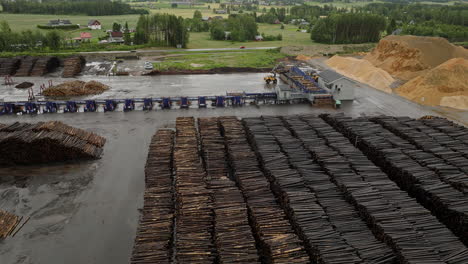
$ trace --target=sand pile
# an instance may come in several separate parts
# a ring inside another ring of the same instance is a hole
[[[468,109],[468,100],[464,97],[468,97],[468,59],[456,58],[448,61],[430,70],[426,73],[413,79],[397,89],[398,94],[409,99],[422,104],[434,106],[440,105],[460,109]]]
[[[380,41],[376,48],[371,51],[364,59],[368,60],[374,65],[385,70],[394,76],[403,80],[409,80],[420,75],[452,58],[463,58],[468,59],[468,51],[464,48],[453,45],[443,38],[435,37],[401,36],[396,36],[392,35],[384,38]]]
[[[46,96],[53,96],[57,97],[62,96],[72,96],[89,95],[98,94],[102,93],[110,88],[110,87],[106,85],[96,81],[92,81],[86,82],[78,80],[66,82],[46,89],[42,92]]]
[[[390,74],[383,70],[374,66],[370,62],[366,60],[349,57],[342,57],[336,55],[325,62],[331,67],[332,67],[338,72],[348,77],[369,85],[380,90],[388,93],[392,93],[392,88],[391,90],[390,85],[395,81]]]

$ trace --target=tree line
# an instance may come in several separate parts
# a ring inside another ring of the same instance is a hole
[[[0,52],[14,51],[37,50],[43,50],[45,49],[56,50],[60,49],[64,42],[64,38],[61,33],[57,30],[53,30],[49,31],[44,34],[38,30],[34,31],[30,30],[26,30],[19,32],[13,32],[9,25],[6,21],[0,21]]]
[[[133,40],[135,44],[150,44],[158,46],[169,46],[176,47],[179,45],[183,48],[185,48],[189,40],[189,34],[183,18],[168,14],[161,14],[157,13],[152,15],[141,15],[138,20]]]
[[[345,14],[333,14],[325,18],[319,19],[312,29],[311,32],[311,39],[317,42],[333,44],[345,44],[358,43],[375,42],[379,41],[382,32],[386,27],[386,19],[382,16],[372,14],[358,13],[347,13]]]
[[[118,1],[102,0],[94,1],[90,0],[70,1],[46,1],[42,3],[35,1],[20,0],[12,1],[5,0],[1,2],[3,12],[12,13],[43,14],[51,14],[64,15],[81,14],[91,16],[116,15],[133,14],[148,14],[149,12],[145,9],[134,9],[128,4]]]
[[[246,41],[255,40],[255,38],[258,34],[258,26],[253,16],[249,14],[238,14],[236,15],[230,15],[227,19],[219,20],[215,20],[211,22],[210,33],[211,38],[215,40],[224,40],[229,39],[235,41]]]

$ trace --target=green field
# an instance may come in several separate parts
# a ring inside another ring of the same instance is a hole
[[[92,19],[98,19],[102,24],[102,30],[96,30],[82,29],[71,31],[63,31],[70,38],[79,36],[79,32],[90,31],[93,37],[92,42],[97,42],[98,37],[107,35],[104,30],[111,29],[114,22],[122,24],[128,23],[130,28],[135,28],[138,19],[138,15],[106,16],[95,17],[85,16],[30,15],[26,14],[2,14],[1,19],[6,20],[10,25],[13,30],[18,31],[30,29],[35,31],[37,24],[47,24],[49,20],[60,18],[63,19],[70,19],[72,23],[79,24],[85,26]],[[249,47],[277,47],[293,45],[309,45],[313,43],[310,39],[310,34],[307,33],[297,32],[297,27],[293,25],[285,25],[285,29],[281,30],[280,25],[272,24],[259,24],[259,33],[264,33],[268,35],[275,35],[282,34],[284,40],[280,41],[241,42],[219,41],[211,40],[208,32],[190,33],[190,40],[187,48],[223,48],[244,46]],[[159,9],[151,12],[171,13],[186,17],[192,17],[195,9]],[[212,12],[207,9],[201,9],[203,16],[213,16]]]
[[[286,55],[281,53],[277,50],[245,50],[245,51],[197,53],[168,56],[160,63],[154,63],[155,69],[162,70],[168,70],[187,69],[191,70],[196,69],[204,69],[204,70],[222,67],[241,67],[264,68],[273,67],[278,59],[285,57]]]

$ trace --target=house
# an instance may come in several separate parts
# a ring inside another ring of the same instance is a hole
[[[334,98],[338,100],[354,100],[354,88],[356,83],[348,78],[332,70],[326,70],[319,73],[318,83],[320,87],[325,88],[330,90]]]
[[[202,16],[201,21],[210,21],[211,19],[211,17],[203,17]]]
[[[227,11],[225,10],[215,10],[215,14],[227,14]]]
[[[72,39],[76,43],[80,43],[85,41],[90,42],[91,38],[92,38],[91,33],[87,32],[81,32],[80,35],[80,37],[76,37]]]
[[[50,20],[48,24],[46,25],[53,27],[57,27],[71,25],[73,24],[69,21],[71,20],[64,20],[59,19],[55,20]]]
[[[280,20],[278,19],[277,18],[274,22],[274,24],[281,24]]]
[[[101,22],[97,20],[93,19],[88,22],[88,28],[92,29],[93,30],[100,30],[101,28]]]
[[[123,36],[123,32],[117,31],[112,31],[114,32],[110,32],[108,40],[108,42],[115,43],[123,43],[124,41]]]
[[[399,28],[395,30],[390,34],[393,35],[400,35],[402,33],[402,29],[400,28]]]
[[[259,35],[255,36],[255,41],[263,41],[263,36],[262,35]]]

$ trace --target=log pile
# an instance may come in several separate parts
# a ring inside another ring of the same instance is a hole
[[[19,223],[20,221],[20,217],[2,210],[0,210],[0,240],[3,239],[12,234],[12,233]]]
[[[174,191],[172,185],[173,178],[172,173],[172,160],[174,144],[174,132],[171,130],[159,130],[153,137],[150,144],[145,171],[145,175],[146,189],[144,195],[144,206],[141,212],[142,213],[137,231],[131,261],[132,264],[145,263],[172,263],[172,249],[174,210],[174,199],[173,195]]]
[[[42,76],[48,73],[53,72],[56,68],[60,66],[60,62],[58,58],[54,57],[47,56],[45,57],[40,57],[36,62],[30,74],[30,76]]]
[[[331,183],[328,177],[311,158],[309,153],[303,146],[301,141],[293,136],[285,126],[281,118],[275,117],[262,118],[255,118],[244,119],[249,131],[250,136],[255,144],[258,155],[263,164],[263,168],[272,184],[278,198],[286,210],[295,228],[305,242],[309,255],[314,256],[315,263],[394,263],[396,257],[388,246],[376,239],[367,227],[365,222],[359,218],[352,205],[346,202],[336,186]]]
[[[22,59],[21,62],[20,66],[15,75],[15,76],[20,77],[24,77],[29,76],[37,60],[38,60],[37,57],[26,57]]]
[[[199,118],[198,123],[200,136],[201,148],[206,169],[208,186],[212,193],[214,220],[214,243],[216,248],[218,263],[258,263],[259,257],[255,245],[255,240],[248,219],[247,207],[241,192],[235,185],[235,182],[230,179],[228,175],[224,139],[221,135],[217,118]]]
[[[176,142],[174,156],[175,182],[176,198],[176,219],[175,258],[178,263],[213,263],[215,257],[213,240],[212,242],[213,222],[211,192],[207,187],[205,181],[205,173],[198,150],[198,142],[194,119],[191,116],[186,118],[177,118],[176,123]]]
[[[323,117],[336,128],[340,130],[366,154],[375,163],[381,167],[389,176],[393,181],[397,182],[400,187],[408,192],[435,215],[449,228],[466,244],[468,244],[468,203],[464,194],[442,180],[435,172],[428,168],[421,165],[406,152],[417,149],[416,146],[394,134],[380,125],[372,122],[366,118],[351,119],[339,116],[334,117],[328,116]]]
[[[310,258],[303,246],[303,243],[295,233],[285,213],[279,205],[270,189],[270,184],[258,166],[257,159],[247,140],[245,131],[240,121],[235,118],[221,118],[221,123],[226,142],[230,166],[233,171],[233,175],[237,184],[240,188],[246,200],[252,227],[259,245],[262,260],[267,263],[310,263]]]
[[[0,58],[0,76],[10,75],[14,75],[20,64],[20,59],[16,58]]]
[[[75,56],[77,57],[71,57],[64,60],[64,69],[62,75],[62,77],[66,78],[70,78],[75,76],[79,74],[82,70],[82,67],[84,63],[85,62],[83,57]]]
[[[34,124],[16,122],[0,129],[0,164],[5,165],[42,163],[86,159],[95,159],[101,156],[105,142],[104,138],[93,133],[69,126],[57,121],[50,122],[41,122]]]

